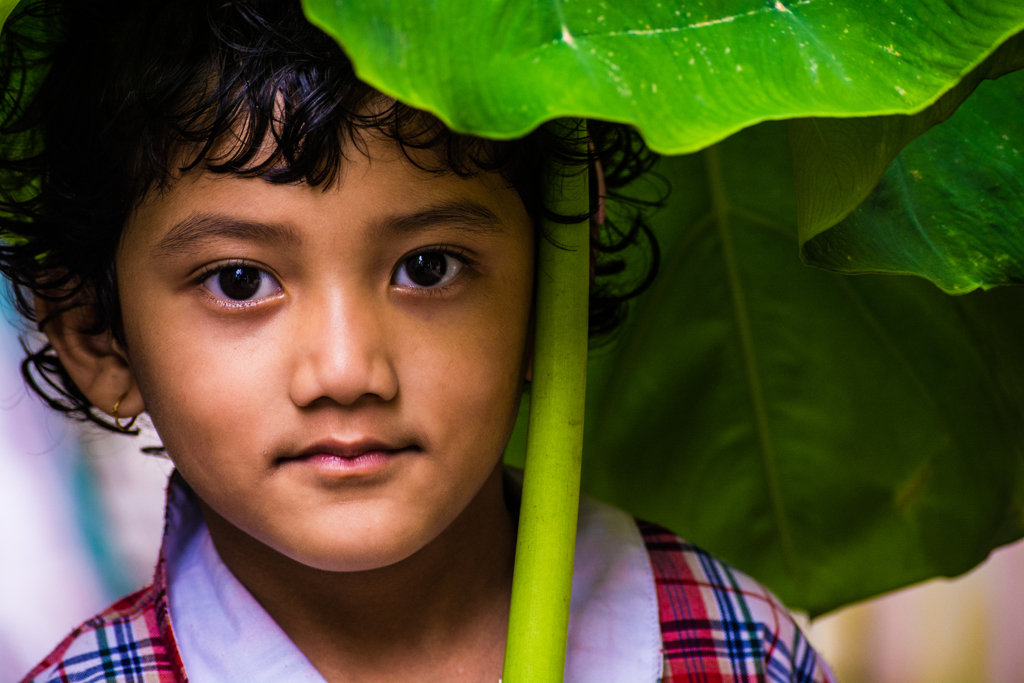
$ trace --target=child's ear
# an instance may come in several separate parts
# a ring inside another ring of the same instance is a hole
[[[114,405],[119,402],[117,412],[121,419],[137,416],[146,409],[124,352],[109,330],[99,334],[87,334],[92,316],[92,305],[78,305],[59,312],[67,303],[56,303],[36,297],[34,305],[37,320],[44,321],[43,330],[70,378],[93,406],[113,416]]]

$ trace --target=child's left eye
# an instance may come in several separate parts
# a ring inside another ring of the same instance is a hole
[[[440,251],[428,251],[409,256],[401,262],[395,272],[393,279],[393,284],[413,288],[435,288],[445,285],[453,279],[463,267],[464,263],[453,255]]]
[[[258,300],[275,294],[281,290],[281,286],[273,276],[258,268],[250,266],[230,266],[214,271],[202,281],[208,291],[218,298],[234,302],[241,302]]]

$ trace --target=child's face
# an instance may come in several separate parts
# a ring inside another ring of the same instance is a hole
[[[381,567],[404,559],[434,539],[467,507],[494,471],[513,425],[526,369],[533,282],[534,230],[520,198],[497,176],[485,173],[469,179],[425,173],[403,159],[392,143],[369,141],[370,160],[351,149],[339,182],[325,189],[193,172],[163,193],[152,192],[131,219],[116,260],[130,367],[163,443],[183,476],[207,505],[237,528],[296,561],[325,570],[352,571]]]

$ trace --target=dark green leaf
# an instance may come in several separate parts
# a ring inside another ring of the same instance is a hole
[[[765,123],[702,154],[666,160],[662,168],[677,190],[655,225],[664,250],[664,268],[614,344],[591,354],[584,476],[585,489],[642,517],[664,524],[764,581],[790,605],[816,613],[937,575],[956,575],[979,563],[992,548],[1024,534],[1019,504],[1024,394],[1024,356],[1016,350],[1024,334],[1024,290],[1010,289],[949,298],[924,280],[887,276],[843,276],[801,266],[797,258],[795,210],[785,125]]]
[[[950,119],[913,142],[898,156],[867,200],[838,225],[814,236],[803,244],[803,256],[808,263],[842,272],[878,272],[918,274],[929,279],[948,292],[959,293],[1011,283],[1024,283],[1024,70],[983,84]]]
[[[309,17],[343,44],[363,80],[406,103],[433,112],[455,130],[496,138],[519,137],[547,120],[562,116],[581,116],[635,123],[653,148],[666,154],[696,151],[760,120],[813,116],[881,115],[919,111],[961,80],[1007,38],[1024,28],[1024,4],[1013,0],[903,0],[899,2],[864,2],[860,0],[714,0],[687,4],[647,0],[619,3],[596,0],[553,0],[539,3],[444,0],[397,2],[393,0],[303,0]]]

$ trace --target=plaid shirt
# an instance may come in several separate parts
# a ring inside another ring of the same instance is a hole
[[[661,683],[835,683],[832,674],[801,632],[784,606],[764,586],[661,527],[646,522],[638,522],[651,561],[657,591],[665,667]]]
[[[659,526],[642,522],[638,523],[650,558],[658,597],[664,661],[663,683],[835,683],[830,673],[781,604],[765,587]],[[22,683],[188,683],[169,618],[164,556],[162,552],[151,586],[122,599],[72,632],[55,650],[26,676]]]

